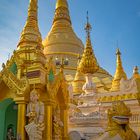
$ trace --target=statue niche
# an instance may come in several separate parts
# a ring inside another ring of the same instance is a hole
[[[14,134],[12,126],[8,128],[7,133],[7,139],[5,140],[16,140],[16,137],[15,139]]]
[[[39,95],[35,89],[32,92],[31,90],[30,97],[30,101],[28,105],[27,106],[27,115],[25,115],[29,118],[28,123],[25,127],[25,129],[29,137],[29,140],[43,140],[43,132],[45,128],[44,123],[44,105],[43,103],[39,101]]]

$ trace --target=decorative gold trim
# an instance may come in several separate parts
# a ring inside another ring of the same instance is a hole
[[[46,53],[45,55],[70,55],[71,56],[72,55],[78,57],[79,54],[75,53],[67,52],[54,52],[50,53]]]

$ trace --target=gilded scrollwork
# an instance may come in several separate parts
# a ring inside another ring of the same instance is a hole
[[[6,68],[1,72],[1,78],[4,82],[9,88],[10,89],[15,93],[17,94],[15,95],[22,96],[29,90],[29,84],[27,79],[20,79],[22,80],[17,79],[17,77],[13,74]]]
[[[24,62],[20,57],[16,51],[14,51],[12,56],[11,56],[10,60],[9,60],[6,62],[6,66],[4,66],[5,64],[3,64],[3,69],[6,67],[8,68],[14,63],[16,63],[17,67],[19,67],[23,65],[24,63]]]

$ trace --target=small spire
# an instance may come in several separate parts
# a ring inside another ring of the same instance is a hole
[[[121,53],[119,48],[117,48],[116,55],[121,55]]]
[[[91,46],[90,31],[91,33],[92,27],[89,22],[89,18],[88,11],[87,12],[87,22],[85,28],[85,30],[87,35],[86,39],[87,37],[86,42],[86,47],[89,46],[87,47]]]
[[[119,48],[118,47],[116,52],[117,60],[117,70],[121,72],[123,72],[123,73],[122,77],[123,75],[126,79],[126,74],[124,74],[124,70],[123,69],[121,57],[121,53]]]
[[[63,21],[61,20],[69,21],[67,22],[71,24],[71,18],[70,20],[68,5],[67,0],[57,0],[56,5],[55,15],[53,23],[55,23],[57,21]]]
[[[120,81],[122,78],[127,79],[126,73],[124,71],[122,64],[121,55],[121,51],[120,53],[119,47],[116,52],[117,59],[116,64],[116,70],[112,84],[111,92],[112,91],[116,91],[120,90]]]
[[[21,34],[20,40],[18,46],[18,47],[22,48],[20,47],[28,47],[26,46],[33,47],[42,47],[42,40],[38,25],[38,5],[37,7],[38,3],[38,0],[30,0],[28,11],[28,16],[26,22],[26,23],[23,30]]]
[[[133,72],[133,74],[139,74],[139,70],[138,66],[135,66]]]
[[[95,56],[93,51],[90,37],[90,33],[91,29],[92,29],[90,24],[89,22],[88,11],[87,14],[87,23],[85,27],[85,30],[87,34],[86,42],[86,46],[82,57],[80,62],[78,68],[81,72],[85,74],[89,73],[93,74],[94,73],[99,69],[99,65],[98,64]]]
[[[139,69],[138,66],[135,66],[133,70],[133,77],[138,78],[140,77],[139,73]]]
[[[87,33],[87,35],[90,35],[90,31],[92,30],[92,27],[89,22],[89,15],[87,10],[87,22],[85,28],[85,29]]]

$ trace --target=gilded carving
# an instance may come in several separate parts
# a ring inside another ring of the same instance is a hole
[[[119,102],[114,103],[111,109],[108,110],[108,125],[107,129],[103,135],[100,135],[102,136],[96,139],[99,140],[109,140],[107,139],[112,140],[137,140],[137,136],[134,131],[130,128],[129,124],[129,120],[132,114],[131,113],[130,109],[126,106],[124,102],[119,101]]]
[[[62,138],[62,133],[64,124],[63,123],[61,120],[60,115],[60,108],[57,106],[54,112],[53,119],[53,139],[56,140],[61,140]]]

